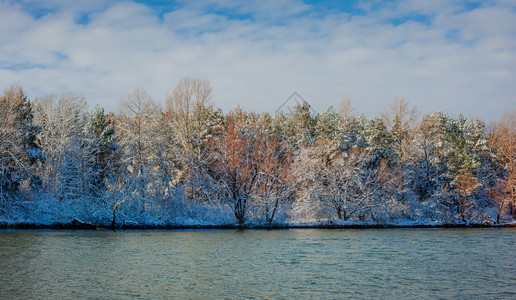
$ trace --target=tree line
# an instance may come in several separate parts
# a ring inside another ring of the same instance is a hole
[[[292,107],[288,114],[249,113],[238,107],[226,114],[210,103],[212,89],[208,80],[183,77],[161,108],[144,89],[138,88],[121,100],[119,113],[106,112],[101,106],[88,111],[85,99],[73,94],[42,97],[30,102],[19,85],[6,88],[0,100],[0,222],[22,222],[26,220],[54,222],[79,218],[98,224],[118,224],[125,222],[148,224],[224,222],[272,224],[276,222],[299,223],[315,221],[384,223],[405,221],[438,222],[502,222],[515,218],[516,182],[516,112],[506,113],[501,120],[489,125],[478,119],[469,120],[461,114],[454,118],[442,112],[421,116],[404,99],[395,99],[386,113],[374,118],[368,118],[353,111],[349,100],[343,100],[339,108],[330,107],[323,113],[313,114],[307,102]]]

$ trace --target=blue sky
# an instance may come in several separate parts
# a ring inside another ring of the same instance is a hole
[[[30,98],[71,91],[86,98],[91,107],[98,104],[116,112],[120,100],[139,86],[147,89],[156,101],[163,102],[183,76],[209,79],[213,87],[213,103],[226,111],[238,105],[250,110],[272,112],[295,90],[311,103],[316,111],[323,111],[330,105],[338,107],[343,98],[350,98],[357,112],[372,116],[387,110],[390,102],[397,97],[405,98],[422,113],[445,111],[453,115],[461,111],[470,117],[480,117],[488,121],[499,119],[504,111],[516,110],[516,0],[456,1],[441,0],[335,1],[264,0],[260,1],[208,0],[194,1],[84,1],[52,0],[0,1],[0,86],[7,87],[13,83],[21,83]]]

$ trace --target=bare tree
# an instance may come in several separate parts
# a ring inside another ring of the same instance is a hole
[[[257,180],[258,176],[258,163],[254,158],[257,152],[258,140],[245,128],[246,116],[244,112],[239,109],[234,112],[230,113],[226,119],[226,128],[221,137],[212,140],[211,149],[211,158],[206,171],[215,181],[211,188],[218,196],[222,202],[231,205],[238,223],[243,224],[246,222],[248,206],[252,196],[252,191]]]
[[[278,211],[281,201],[290,197],[290,189],[288,185],[289,169],[291,161],[291,154],[280,142],[278,138],[269,135],[270,123],[267,116],[252,114],[248,114],[237,108],[226,116],[224,130],[216,137],[212,137],[209,142],[207,162],[192,171],[197,174],[193,182],[201,197],[212,203],[216,201],[232,208],[236,219],[239,224],[244,224],[251,213],[264,219],[267,224],[271,224]],[[254,210],[250,211],[251,206]]]
[[[470,198],[475,192],[480,185],[475,177],[471,174],[464,174],[460,175],[454,188],[458,191],[458,213],[463,221],[466,222],[465,215],[467,210],[471,209],[473,204],[470,200]]]
[[[396,98],[390,105],[390,113],[383,113],[382,116],[391,132],[392,137],[395,144],[395,148],[400,162],[403,163],[407,155],[406,149],[411,140],[412,129],[417,117],[416,107],[410,107],[408,102],[403,98]]]
[[[280,142],[279,138],[269,135],[270,123],[267,114],[265,117],[258,120],[254,129],[257,147],[254,159],[257,161],[258,175],[256,186],[253,191],[253,197],[257,205],[261,210],[266,223],[270,225],[273,221],[280,207],[280,203],[290,200],[293,195],[293,189],[291,188],[292,176],[291,167],[293,156],[292,150],[286,142]]]
[[[60,184],[58,178],[59,173],[58,169],[63,162],[64,154],[67,150],[70,153],[76,150],[72,150],[79,141],[85,138],[83,130],[85,126],[86,122],[85,114],[86,102],[83,97],[79,97],[71,93],[67,93],[57,96],[54,95],[35,99],[35,111],[34,122],[42,127],[39,137],[42,146],[42,150],[46,158],[46,162],[43,166],[42,171],[43,182],[46,188],[55,193],[57,188]]]
[[[196,147],[199,142],[207,132],[210,110],[208,103],[211,97],[211,93],[212,89],[208,80],[187,77],[182,79],[174,89],[172,95],[168,97],[166,104],[166,113],[172,126],[171,127],[182,148],[182,154],[186,157],[193,155],[200,156],[202,150]],[[194,154],[193,148],[196,148],[196,153]]]
[[[346,220],[355,217],[363,217],[368,215],[376,221],[382,210],[386,209],[387,200],[381,198],[386,197],[385,188],[393,179],[386,168],[385,159],[378,167],[372,168],[368,164],[370,153],[362,148],[355,148],[350,151],[342,152],[336,143],[328,140],[320,140],[314,145],[303,148],[297,156],[295,166],[297,177],[301,180],[298,186],[301,190],[303,205],[308,206],[308,210],[314,210],[318,205],[327,208],[339,219]]]
[[[503,199],[508,198],[511,210],[512,216],[516,218],[516,111],[514,112],[504,114],[501,121],[494,124],[489,135],[489,140],[490,148],[493,149],[497,158],[501,164],[505,172],[505,176],[500,183],[500,186],[503,187]],[[501,204],[503,210],[503,201],[502,199]]]
[[[124,166],[128,171],[128,175],[133,178],[133,184],[125,188],[132,188],[132,194],[141,202],[143,212],[148,201],[149,192],[156,192],[155,181],[155,171],[162,166],[154,164],[158,159],[156,150],[153,146],[159,134],[157,134],[160,114],[159,108],[152,99],[146,90],[138,86],[131,95],[130,94],[121,100],[120,111],[117,124],[117,133],[119,142],[122,147],[123,151],[122,161]]]
[[[339,108],[339,114],[341,122],[341,131],[345,134],[347,134],[350,129],[350,125],[353,121],[355,119],[354,110],[354,109],[351,104],[351,99],[349,98],[343,97]]]
[[[119,122],[117,123],[119,140],[124,149],[126,156],[127,163],[134,173],[140,175],[144,173],[147,162],[152,153],[151,142],[155,136],[154,132],[159,115],[159,108],[152,99],[145,89],[139,87],[132,93],[121,100]]]
[[[412,188],[416,193],[421,201],[428,200],[439,185],[439,178],[440,174],[445,172],[442,168],[442,164],[444,152],[442,148],[445,136],[445,131],[442,125],[443,116],[441,113],[425,115],[417,124],[413,132],[412,142],[408,148],[412,161],[411,184]]]

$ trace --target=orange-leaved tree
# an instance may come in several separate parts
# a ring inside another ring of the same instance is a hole
[[[503,211],[503,206],[506,201],[510,204],[511,212],[513,217],[516,217],[516,111],[504,114],[501,121],[494,124],[494,125],[489,136],[489,144],[499,162],[503,168],[505,173],[499,184],[503,191],[503,193],[499,193],[499,200],[501,207],[500,212]]]

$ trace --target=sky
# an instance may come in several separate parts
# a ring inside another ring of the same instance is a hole
[[[355,111],[372,118],[389,109],[389,104],[396,98],[404,98],[422,114],[443,111],[453,116],[460,112],[469,117],[479,117],[487,121],[499,120],[504,112],[516,110],[516,0],[387,0],[311,1],[289,0],[237,1],[231,0],[168,1],[58,0],[30,0],[10,1],[0,0],[0,88],[6,88],[13,84],[20,84],[30,99],[67,92],[86,97],[90,107],[97,105],[116,112],[122,99],[139,87],[146,89],[155,101],[164,103],[182,77],[209,79],[213,88],[212,104],[227,111],[239,105],[249,111],[272,113],[295,91],[310,103],[316,112],[323,112],[330,106],[337,108],[344,98],[350,99]]]

